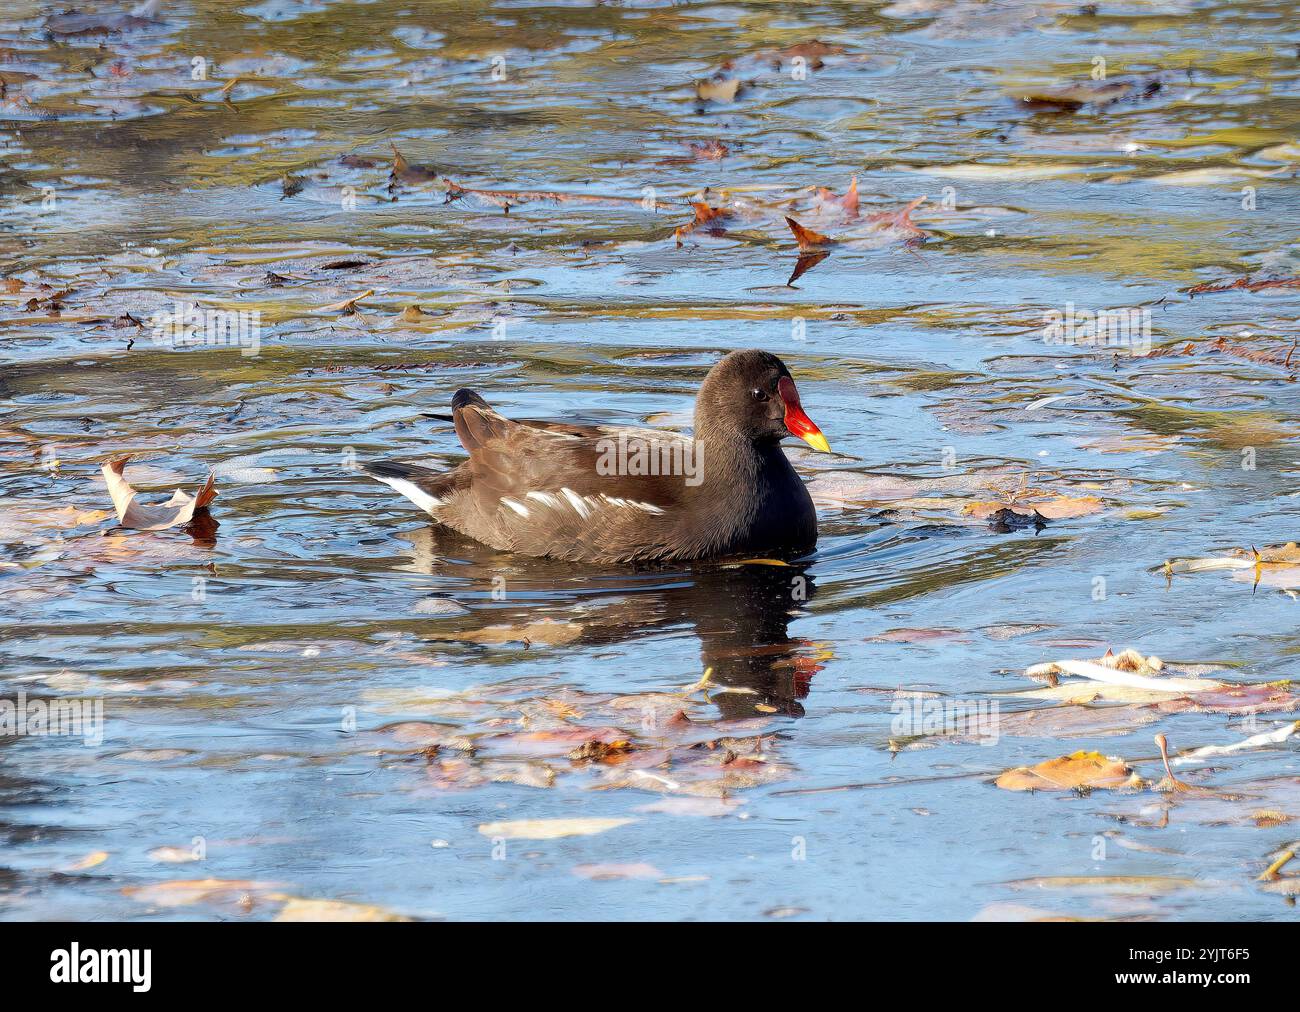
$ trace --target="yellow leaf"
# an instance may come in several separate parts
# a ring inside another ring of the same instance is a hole
[[[102,851],[97,851],[88,854],[74,863],[66,867],[65,871],[70,872],[83,871],[97,866],[107,860],[109,856],[108,852]]]

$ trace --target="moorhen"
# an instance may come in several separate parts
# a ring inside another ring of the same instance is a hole
[[[795,434],[820,451],[830,452],[826,439],[804,412],[789,370],[777,356],[754,349],[728,353],[706,375],[696,400],[693,436],[636,427],[512,421],[495,411],[474,391],[461,388],[452,398],[452,422],[469,459],[447,473],[390,460],[367,464],[363,470],[413,501],[441,524],[497,550],[599,564],[702,560],[743,554],[793,556],[811,551],[817,540],[816,512],[809,494],[779,445],[781,438]]]

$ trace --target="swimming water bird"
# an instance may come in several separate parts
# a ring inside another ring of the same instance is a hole
[[[817,540],[816,512],[809,494],[780,447],[780,439],[794,434],[819,451],[830,452],[826,439],[804,412],[790,371],[777,356],[753,349],[729,353],[710,370],[697,394],[693,436],[638,427],[514,421],[493,410],[474,390],[461,389],[452,397],[452,420],[469,460],[446,472],[394,461],[365,464],[364,471],[409,498],[437,522],[493,548],[529,555],[604,564],[703,560],[737,555],[794,556],[811,551]]]

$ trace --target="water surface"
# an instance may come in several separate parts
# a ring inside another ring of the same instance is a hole
[[[1181,294],[1200,282],[1297,274],[1298,31],[1291,3],[620,3],[182,2],[114,32],[60,33],[61,6],[18,2],[0,29],[3,276],[16,282],[0,295],[0,647],[4,695],[103,699],[105,740],[0,736],[0,916],[8,918],[274,918],[292,896],[367,904],[415,918],[946,918],[1025,916],[1294,919],[1294,908],[1254,881],[1300,819],[1300,767],[1293,744],[1239,754],[1183,776],[1240,800],[1139,793],[1008,792],[990,783],[1003,770],[1093,748],[1158,781],[1157,730],[1177,749],[1234,742],[1293,716],[1125,710],[1077,731],[918,739],[898,732],[896,691],[1028,711],[1028,665],[1131,647],[1244,683],[1292,679],[1300,668],[1294,590],[1220,571],[1165,578],[1164,561],[1295,540],[1297,289]],[[604,570],[507,556],[441,532],[354,464],[385,456],[450,466],[462,453],[449,426],[424,416],[470,385],[507,414],[688,427],[694,389],[719,355],[749,345],[781,355],[836,455],[788,448],[821,504],[819,551],[797,565]],[[99,464],[126,451],[136,487],[161,496],[217,470],[216,525],[152,533],[49,520],[55,509],[108,509]],[[179,302],[261,312],[260,351],[156,344],[149,322]],[[1153,354],[1045,342],[1045,311],[1147,308]],[[1101,506],[1042,526],[993,524],[966,509],[1023,485]],[[1030,107],[1019,96],[1090,79],[1097,57],[1135,92],[1109,105]],[[492,822],[583,817],[631,820],[592,836],[493,842]],[[929,197],[912,215],[925,237],[846,220],[817,188],[842,196],[856,175],[865,216]],[[799,258],[784,213],[843,241],[788,285]],[[605,195],[607,201],[448,199],[447,178],[471,189]],[[733,217],[675,237],[702,192]],[[741,81],[733,102],[700,99],[695,81]],[[417,171],[391,179],[394,146]],[[710,160],[691,148],[716,139],[728,153]],[[588,738],[621,747],[569,757]]]

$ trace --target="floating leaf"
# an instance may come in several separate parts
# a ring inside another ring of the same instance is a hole
[[[490,838],[542,840],[576,836],[584,836],[602,833],[636,821],[628,818],[589,818],[516,820],[481,824],[478,829],[481,834]]]
[[[258,898],[263,898],[281,887],[276,883],[251,880],[228,880],[208,878],[199,880],[176,880],[141,886],[129,886],[122,889],[123,894],[135,900],[154,906],[168,908],[207,903],[233,904],[249,910]]]
[[[88,854],[75,862],[66,866],[63,870],[69,873],[83,871],[97,866],[105,862],[110,856],[108,852],[104,851],[96,851]]]
[[[136,501],[137,491],[123,478],[123,469],[129,457],[120,457],[104,464],[101,470],[120,523],[124,527],[146,530],[161,530],[188,523],[197,511],[207,506],[217,495],[214,476],[210,474],[203,488],[193,497],[178,489],[166,503],[147,506]]]
[[[1172,760],[1173,766],[1182,765],[1197,764],[1205,759],[1218,757],[1256,749],[1284,742],[1300,730],[1300,721],[1294,721],[1272,731],[1259,733],[1228,745],[1220,746],[1212,745],[1195,749],[1181,755]]]
[[[575,876],[597,881],[623,879],[659,879],[664,875],[659,869],[647,863],[636,863],[618,864],[614,863],[577,865],[572,870]]]
[[[834,244],[835,240],[810,229],[805,228],[792,218],[787,216],[785,220],[796,240],[801,251],[809,251],[821,249]]]
[[[407,922],[412,919],[377,906],[333,900],[307,899],[289,896],[285,905],[274,919],[280,922]]]
[[[1006,771],[996,779],[995,785],[1003,789],[1019,791],[1042,790],[1070,790],[1078,788],[1103,789],[1137,788],[1143,784],[1141,778],[1121,760],[1103,756],[1096,752],[1080,752],[1050,760],[1031,767],[1019,767]]]
[[[723,103],[734,103],[742,83],[737,79],[733,78],[718,77],[713,79],[695,81],[695,88],[697,97],[702,100]]]

